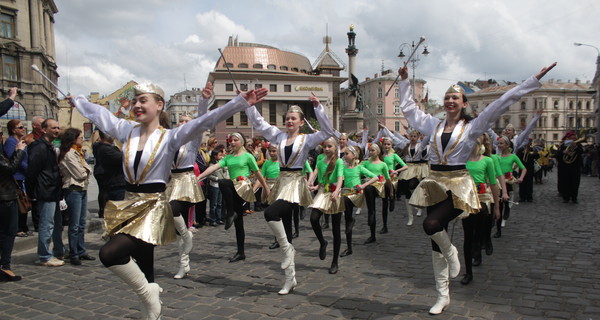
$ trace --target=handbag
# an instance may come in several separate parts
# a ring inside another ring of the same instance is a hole
[[[17,196],[18,210],[20,214],[27,214],[27,212],[31,210],[32,207],[31,202],[25,191],[23,189],[17,182],[15,179],[15,183],[17,186]]]

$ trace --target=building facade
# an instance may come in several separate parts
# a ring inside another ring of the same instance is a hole
[[[315,119],[313,107],[308,98],[313,93],[319,98],[325,109],[326,113],[333,124],[337,129],[339,117],[339,85],[347,79],[339,76],[339,72],[343,67],[335,56],[326,49],[313,66],[307,58],[300,54],[282,50],[269,46],[258,44],[238,42],[230,38],[228,45],[223,51],[223,56],[217,62],[214,71],[209,74],[208,80],[213,83],[215,100],[211,108],[220,107],[232,99],[237,95],[236,90],[244,91],[257,88],[269,88],[269,93],[265,101],[256,105],[257,109],[269,123],[285,130],[284,120],[287,109],[292,105],[297,105],[301,107],[308,119]],[[227,134],[235,131],[251,137],[259,134],[254,131],[245,113],[241,112],[221,123],[215,129],[215,135],[219,141],[223,142]]]
[[[579,132],[580,136],[596,127],[596,121],[594,109],[595,103],[590,87],[590,82],[583,83],[578,80],[574,82],[566,82],[552,79],[546,82],[542,82],[542,87],[524,96],[516,103],[510,106],[509,111],[502,116],[496,123],[493,129],[497,132],[501,132],[510,122],[518,131],[524,129],[540,108],[545,110],[540,119],[535,125],[530,138],[544,140],[548,143],[559,143],[566,132],[572,130]],[[468,95],[470,105],[473,111],[480,112],[490,103],[515,86],[515,84],[504,86],[498,86],[485,88]],[[590,137],[590,143],[594,139]]]
[[[169,120],[172,128],[178,123],[180,116],[185,115],[195,117],[197,110],[198,102],[201,97],[202,89],[198,88],[193,88],[190,90],[186,90],[176,93],[170,97],[169,101],[167,102],[165,111],[169,113]]]
[[[55,83],[59,77],[55,58],[54,17],[58,10],[53,0],[0,0],[0,61],[2,65],[0,81],[0,94],[6,97],[11,87],[19,88],[15,106],[4,116],[0,120],[3,129],[9,119],[20,119],[31,129],[29,120],[35,115],[57,118],[59,112],[57,90],[30,67],[34,64],[49,78]]]

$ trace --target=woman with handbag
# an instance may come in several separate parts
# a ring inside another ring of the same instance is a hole
[[[9,159],[15,150],[18,143],[25,135],[25,128],[23,124],[20,120],[15,119],[8,121],[7,126],[8,132],[10,136],[4,144],[4,151]],[[24,189],[25,172],[27,169],[28,158],[26,148],[24,151],[24,158],[21,163],[14,176],[20,190],[20,193],[24,196],[23,200],[24,202],[29,202],[26,196],[26,192]],[[27,225],[27,215],[31,205],[32,204],[28,203],[29,207],[24,206],[20,206],[19,211],[17,236],[22,237],[26,237],[32,234]]]

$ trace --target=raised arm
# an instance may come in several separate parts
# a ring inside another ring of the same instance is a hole
[[[70,102],[84,117],[89,119],[102,131],[115,138],[123,143],[127,140],[128,135],[135,125],[134,123],[124,119],[119,119],[110,111],[105,107],[89,102],[83,95],[79,95],[71,98]]]
[[[213,86],[211,82],[207,82],[205,88],[202,90],[202,94],[200,99],[198,103],[197,116],[198,117],[199,117],[207,113],[209,104],[210,103],[213,91]]]
[[[538,109],[538,110],[535,115],[530,122],[522,132],[518,135],[514,144],[514,150],[518,150],[522,148],[527,144],[528,138],[536,122],[540,119],[543,112],[543,109]]]
[[[394,146],[402,149],[406,147],[410,142],[410,140],[401,135],[400,134],[396,135],[390,131],[387,127],[382,127],[383,133],[387,136],[391,138]]]
[[[308,99],[312,102],[315,109],[315,114],[320,126],[320,131],[316,133],[309,134],[306,139],[307,146],[311,149],[316,147],[320,143],[330,137],[334,136],[335,132],[331,123],[324,111],[324,109],[319,100],[313,92],[310,98]]]
[[[254,130],[258,131],[266,140],[271,141],[275,141],[275,137],[281,133],[281,130],[275,126],[272,125],[265,121],[258,111],[254,105],[250,107],[245,109],[245,112]]]
[[[16,97],[17,92],[17,88],[16,87],[12,87],[9,92],[9,97],[0,103],[0,116],[2,116],[8,112],[10,108],[14,107],[14,101]]]
[[[424,112],[418,108],[411,94],[410,85],[408,78],[408,68],[403,66],[399,71],[402,80],[398,84],[399,89],[400,105],[404,115],[407,120],[409,125],[422,133],[426,135],[433,135],[435,129],[440,120]]]

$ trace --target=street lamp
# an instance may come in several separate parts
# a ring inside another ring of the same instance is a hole
[[[600,89],[600,49],[597,47],[592,45],[575,42],[574,45],[579,47],[580,46],[585,46],[594,48],[597,52],[596,68],[596,72],[593,81],[593,86],[595,86],[595,90],[596,112],[595,110],[596,116],[596,123],[597,127],[596,138],[596,143],[600,142],[600,95],[599,97]]]
[[[416,67],[419,61],[420,61],[418,52],[417,54],[412,55],[406,63],[410,63],[412,70],[412,87],[413,91],[412,93],[413,99],[416,99],[416,95],[415,90],[416,86],[415,79]],[[408,52],[413,52],[418,44],[413,41],[412,40],[412,44],[402,43],[399,47],[400,52],[398,56],[400,58],[407,57],[404,53],[405,48]],[[430,53],[427,49],[427,45],[424,45],[424,50],[420,54],[426,57]]]

